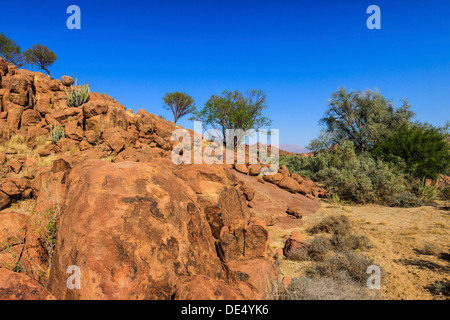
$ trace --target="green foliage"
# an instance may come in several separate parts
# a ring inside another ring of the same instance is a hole
[[[185,93],[181,92],[175,92],[171,93],[167,93],[163,98],[165,104],[164,107],[167,110],[171,110],[174,116],[174,124],[182,117],[188,114],[196,111],[195,103],[193,98],[189,95]]]
[[[323,183],[328,190],[338,195],[340,199],[361,203],[372,202],[391,203],[395,198],[405,194],[408,190],[408,181],[400,170],[396,167],[379,159],[375,159],[369,154],[364,152],[357,154],[351,142],[347,141],[335,149],[317,153],[314,157],[280,156],[280,165],[286,164],[290,171],[301,175],[318,182]]]
[[[40,213],[33,211],[32,214],[32,225],[33,227],[32,231],[36,233],[40,244],[47,254],[49,266],[51,266],[52,257],[56,244],[56,236],[58,229],[58,224],[60,217],[60,207],[56,205]]]
[[[257,130],[265,126],[271,126],[271,120],[261,114],[267,107],[267,97],[264,91],[260,90],[249,90],[245,95],[238,91],[225,91],[220,95],[213,95],[206,103],[203,109],[194,113],[190,120],[197,120],[202,121],[205,127],[210,127],[217,132],[217,135],[223,140],[226,136],[226,130],[231,129],[235,130],[240,129],[244,131],[251,130]],[[245,137],[239,136],[234,139],[235,148],[244,142]]]
[[[66,88],[65,89],[67,101],[69,107],[77,107],[89,101],[90,97],[90,87],[88,83],[85,84],[80,87],[82,88],[78,88],[77,83],[77,78],[75,81],[75,86],[72,86],[71,89],[70,94]]]
[[[65,137],[65,133],[63,128],[60,126],[58,126],[56,122],[55,122],[53,126],[50,123],[50,138],[48,139],[43,136],[42,137],[43,139],[47,141],[51,141],[54,144],[56,144],[60,139]]]
[[[24,52],[25,59],[28,64],[35,66],[41,69],[46,71],[48,76],[50,77],[50,72],[48,68],[57,60],[56,54],[47,47],[39,44],[35,44]]]
[[[4,60],[17,66],[18,67],[22,67],[26,65],[27,64],[23,55],[21,51],[21,47],[14,41],[8,38],[5,34],[1,33],[0,34],[0,55]]]
[[[387,100],[377,91],[367,90],[365,92],[357,91],[349,92],[344,88],[340,88],[337,92],[333,93],[329,103],[329,107],[324,116],[320,121],[325,127],[318,139],[313,140],[308,147],[310,150],[317,151],[321,149],[329,147],[335,143],[339,144],[347,140],[352,141],[358,151],[365,151],[370,150],[385,136],[392,130],[405,123],[409,122],[415,114],[409,110],[410,106],[405,99],[401,108],[395,109],[394,105],[391,101]]]
[[[428,124],[416,123],[409,125],[404,125],[394,131],[379,143],[373,151],[373,154],[380,159],[396,164],[402,163],[405,172],[415,178],[428,178],[434,180],[438,178],[440,174],[445,174],[449,168],[450,164],[450,144],[448,140],[448,135],[447,128],[436,128]]]

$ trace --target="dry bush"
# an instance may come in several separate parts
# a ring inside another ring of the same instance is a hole
[[[374,264],[373,261],[368,259],[360,253],[347,251],[330,256],[327,256],[324,261],[319,263],[313,268],[308,270],[308,274],[312,276],[327,277],[335,279],[349,279],[364,286],[368,278],[367,269],[369,266]]]
[[[450,296],[450,283],[447,279],[443,281],[436,281],[432,284],[426,287],[431,293],[447,300],[449,300]]]
[[[309,260],[314,261],[322,261],[326,255],[332,248],[330,242],[327,238],[319,236],[315,236],[311,241],[302,245],[302,246],[290,251],[286,257],[290,260],[299,261],[305,261]]]
[[[421,249],[416,249],[416,252],[423,255],[430,255],[437,256],[440,254],[440,250],[436,245],[426,242]]]
[[[283,300],[371,300],[376,299],[374,292],[370,292],[368,289],[361,286],[347,278],[337,279],[326,277],[316,278],[303,277],[299,278],[294,278],[288,287],[279,293],[278,299]]]
[[[325,257],[331,248],[331,245],[329,240],[323,237],[317,236],[316,235],[310,243],[308,249],[308,256],[311,260],[316,261],[323,261]]]
[[[318,223],[307,230],[310,234],[327,233],[337,233],[341,234],[348,233],[351,229],[351,223],[347,216],[340,215],[336,215],[334,216],[328,216]]]
[[[372,247],[371,243],[367,236],[363,235],[337,233],[333,233],[333,234],[330,240],[331,244],[338,250],[342,251],[347,250],[363,250],[368,249]]]

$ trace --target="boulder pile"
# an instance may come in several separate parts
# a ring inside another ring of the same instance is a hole
[[[106,94],[91,93],[89,101],[76,108],[67,106],[66,92],[74,83],[73,78],[51,79],[43,73],[22,70],[0,59],[0,299],[265,299],[270,295],[279,272],[269,247],[266,223],[249,210],[255,192],[235,176],[234,170],[253,176],[260,176],[262,165],[174,164],[171,160],[171,150],[178,142],[171,141],[172,132],[180,127],[143,110],[134,113]],[[263,179],[289,192],[315,196],[325,196],[327,192],[282,167],[279,173]],[[67,288],[69,266],[77,266],[80,271],[81,289]],[[47,141],[54,127],[64,128],[64,135],[55,143]]]

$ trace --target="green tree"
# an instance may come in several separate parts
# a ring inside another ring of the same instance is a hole
[[[47,74],[50,78],[50,73],[49,68],[57,59],[56,54],[47,47],[39,44],[35,44],[24,52],[24,55],[27,62],[28,63],[37,67],[47,72]]]
[[[436,180],[440,174],[445,174],[449,168],[450,164],[450,144],[448,138],[448,125],[442,128],[436,128],[426,123],[414,123],[410,125],[404,125],[393,132],[377,145],[373,152],[375,156],[396,164],[400,164],[408,174],[416,178],[427,178]]]
[[[163,98],[165,104],[164,108],[173,112],[174,118],[174,124],[182,117],[195,111],[196,109],[194,99],[189,95],[185,93],[181,92],[175,92],[171,93],[167,93]]]
[[[22,67],[26,65],[27,64],[25,60],[24,56],[21,51],[21,47],[14,41],[8,38],[5,34],[1,33],[0,34],[0,55],[4,60],[17,66],[18,67]]]
[[[213,95],[205,104],[203,109],[195,113],[191,120],[197,120],[202,121],[205,127],[210,127],[215,130],[226,146],[226,130],[229,129],[235,130],[240,129],[244,131],[251,130],[257,130],[265,126],[270,126],[272,121],[268,118],[262,115],[263,111],[267,108],[267,96],[265,92],[261,90],[249,90],[244,94],[236,90],[237,91],[225,91],[220,95]],[[243,142],[240,137],[235,137],[234,145],[236,147]]]
[[[328,108],[320,122],[325,128],[321,138],[314,140],[310,143],[311,147],[327,145],[331,145],[335,143],[340,144],[346,140],[352,141],[358,151],[365,151],[370,150],[391,131],[408,122],[416,115],[410,109],[410,105],[404,99],[402,107],[396,109],[393,103],[382,96],[379,92],[371,90],[350,92],[342,87],[337,92],[333,93]]]

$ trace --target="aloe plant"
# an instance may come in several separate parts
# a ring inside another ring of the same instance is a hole
[[[84,103],[88,102],[90,97],[90,87],[88,83],[87,83],[79,88],[77,86],[77,80],[76,78],[75,85],[76,86],[72,86],[70,94],[67,89],[68,88],[65,88],[67,101],[69,107],[76,107],[80,106]]]
[[[56,122],[55,122],[53,126],[50,123],[50,138],[48,139],[43,136],[42,137],[43,139],[47,141],[51,141],[54,144],[56,144],[60,139],[65,137],[65,133],[63,128],[60,126],[58,126]]]

